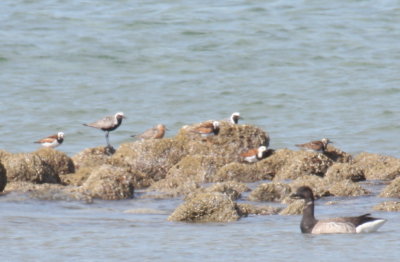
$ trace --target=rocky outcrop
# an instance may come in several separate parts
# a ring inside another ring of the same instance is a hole
[[[379,195],[380,197],[391,198],[400,198],[400,177],[399,177],[394,180],[387,186],[383,189],[383,190]]]
[[[254,205],[246,203],[241,203],[237,204],[238,211],[241,216],[258,215],[274,215],[278,214],[281,210],[283,208],[278,207],[266,206],[262,206]]]
[[[363,171],[367,180],[392,180],[400,175],[400,159],[395,158],[393,157],[376,154],[367,153],[363,152],[354,157],[354,165]]]
[[[366,178],[363,171],[360,167],[353,165],[349,163],[336,163],[331,166],[330,166],[325,175],[325,178],[330,181],[333,182],[341,181],[346,180],[350,180],[354,182],[364,181],[367,179]]]
[[[264,183],[259,185],[258,186],[258,187],[251,192],[249,196],[249,200],[254,201],[263,201],[280,202],[286,197],[290,195],[291,191],[291,189],[289,185],[281,183]]]
[[[374,206],[373,209],[377,211],[395,212],[399,212],[400,210],[400,202],[398,201],[387,201]]]

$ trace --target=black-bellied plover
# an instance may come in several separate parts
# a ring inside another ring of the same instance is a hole
[[[113,116],[107,116],[95,122],[87,124],[83,124],[83,125],[95,128],[100,129],[105,132],[106,141],[107,143],[107,147],[112,148],[112,147],[109,142],[109,132],[114,130],[118,128],[121,124],[122,123],[122,119],[126,117],[124,115],[122,112],[118,112]]]

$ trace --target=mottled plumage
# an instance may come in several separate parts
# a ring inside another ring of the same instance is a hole
[[[144,140],[149,139],[160,139],[164,137],[166,130],[169,130],[162,124],[158,124],[158,125],[147,130],[141,134],[139,135],[134,135],[131,137],[136,137]]]
[[[313,141],[303,144],[296,144],[296,146],[308,151],[323,153],[326,149],[328,144],[333,142],[326,138],[323,138],[323,139],[315,141]]]
[[[95,122],[87,124],[83,124],[83,125],[95,128],[100,129],[106,132],[106,136],[105,134],[107,145],[109,147],[111,147],[108,137],[109,137],[109,132],[114,130],[118,128],[122,122],[122,119],[126,117],[124,115],[122,112],[118,112],[113,116],[107,116]]]
[[[304,199],[306,204],[303,210],[303,215],[300,226],[302,233],[320,234],[339,233],[366,233],[373,232],[380,228],[386,221],[385,219],[375,218],[370,216],[370,214],[365,214],[360,216],[352,217],[343,217],[320,220],[315,219],[314,214],[314,198],[312,190],[308,186],[303,186],[298,189],[296,193],[291,195],[292,198],[300,199]]]

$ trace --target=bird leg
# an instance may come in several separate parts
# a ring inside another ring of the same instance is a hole
[[[108,149],[109,148],[111,148],[112,147],[109,142],[109,131],[106,131],[105,137],[106,139]]]

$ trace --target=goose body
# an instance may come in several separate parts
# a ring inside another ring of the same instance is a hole
[[[303,210],[303,215],[300,226],[302,233],[320,234],[343,233],[368,233],[377,231],[386,221],[385,219],[371,217],[370,213],[359,216],[349,217],[343,217],[320,220],[317,220],[314,216],[314,198],[312,190],[308,186],[303,186],[298,188],[297,192],[291,196],[292,198],[303,199],[305,200],[305,206]]]

